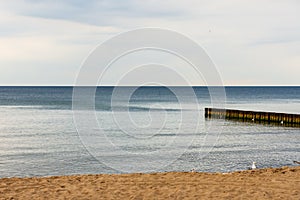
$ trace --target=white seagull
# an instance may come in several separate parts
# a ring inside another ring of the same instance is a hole
[[[253,170],[257,168],[256,166],[256,162],[253,162],[252,165],[251,169]]]

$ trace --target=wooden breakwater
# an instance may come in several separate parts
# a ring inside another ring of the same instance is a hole
[[[277,124],[279,125],[300,127],[300,114],[291,114],[283,113],[269,112],[253,111],[237,110],[229,109],[209,108],[205,108],[205,118],[216,118],[223,119],[236,120],[240,121],[262,123],[273,124]]]

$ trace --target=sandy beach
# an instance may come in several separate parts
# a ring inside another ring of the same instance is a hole
[[[300,167],[284,167],[273,169],[263,169],[242,171],[229,173],[209,173],[187,172],[176,172],[143,174],[129,174],[109,175],[105,174],[97,175],[85,175],[61,176],[34,178],[4,178],[0,179],[0,199],[300,199]]]

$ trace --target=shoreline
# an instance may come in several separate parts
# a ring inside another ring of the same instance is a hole
[[[252,170],[238,171],[224,173],[216,172],[212,173],[202,172],[170,172],[148,173],[118,174],[97,174],[77,175],[59,176],[37,177],[15,178],[0,178],[0,199],[49,199],[64,198],[69,199],[73,198],[80,199],[150,199],[157,198],[172,199],[176,198],[197,199],[212,199],[216,198],[220,199],[224,199],[228,198],[233,199],[257,198],[262,199],[300,199],[300,166],[292,167],[268,168]]]

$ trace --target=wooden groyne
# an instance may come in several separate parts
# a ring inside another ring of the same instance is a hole
[[[224,119],[235,120],[253,122],[260,123],[275,124],[287,126],[300,127],[300,114],[289,114],[285,113],[267,112],[253,111],[237,110],[229,109],[209,108],[205,108],[205,118],[215,118]]]

